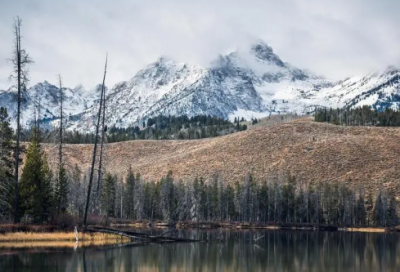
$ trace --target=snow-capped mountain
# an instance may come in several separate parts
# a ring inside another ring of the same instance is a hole
[[[381,110],[389,107],[396,110],[400,108],[400,70],[394,67],[389,67],[382,71],[371,73],[363,77],[352,77],[339,82],[331,88],[325,89],[318,93],[313,97],[320,105],[339,107],[358,107],[366,105]]]
[[[23,100],[21,104],[22,114],[21,124],[24,126],[29,126],[35,118],[35,116],[40,116],[44,124],[47,124],[60,116],[60,110],[59,106],[60,96],[59,88],[46,81],[39,83],[27,89],[27,91],[23,93]],[[70,88],[63,88],[63,111],[66,116],[84,111],[86,109],[91,108],[96,100],[98,90],[96,88],[87,92],[82,86],[78,86],[72,89]],[[0,106],[8,109],[9,117],[14,118],[17,114],[16,91],[11,89],[10,89],[6,91],[0,91]]]
[[[125,127],[141,123],[148,118],[161,114],[166,115],[189,115],[207,114],[226,118],[243,117],[247,118],[267,116],[271,114],[294,112],[301,114],[308,112],[316,106],[338,107],[367,105],[380,109],[388,107],[398,108],[400,101],[400,71],[392,66],[381,72],[372,73],[362,78],[354,77],[335,83],[329,81],[308,71],[302,70],[282,61],[266,43],[259,41],[245,50],[237,50],[228,54],[218,56],[207,66],[182,63],[163,57],[138,72],[129,80],[118,83],[107,91],[107,123],[111,126]],[[67,128],[83,131],[93,130],[97,112],[100,85],[87,92],[81,85],[72,89],[65,88],[64,108],[68,117]],[[54,120],[59,116],[58,103],[58,88],[45,81],[34,86],[28,90],[23,108],[24,124],[29,123],[34,115],[34,105],[39,100],[42,108],[41,115],[47,120]],[[9,91],[0,91],[0,105],[9,108],[12,117],[15,113],[16,103],[12,103],[13,93]]]
[[[298,111],[301,107],[297,100],[305,99],[324,87],[332,86],[330,82],[309,72],[301,70],[281,60],[268,45],[259,41],[246,51],[237,51],[224,55],[220,55],[207,67],[176,62],[173,60],[162,57],[139,72],[130,80],[116,84],[108,93],[107,108],[108,124],[124,127],[135,124],[141,124],[141,120],[161,114],[166,115],[189,115],[208,114],[227,118],[252,114],[268,115],[272,113]],[[92,120],[93,111],[87,111],[77,119],[74,125],[75,129],[82,125],[78,119]]]

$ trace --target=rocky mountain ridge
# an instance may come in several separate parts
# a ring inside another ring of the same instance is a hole
[[[272,114],[291,113],[303,114],[312,111],[315,106],[340,107],[348,106],[353,107],[367,105],[380,110],[388,107],[397,109],[400,101],[400,71],[394,67],[390,67],[383,71],[369,74],[361,78],[357,77],[349,78],[339,82],[333,82],[284,62],[274,53],[272,48],[262,41],[258,41],[245,50],[237,50],[227,54],[218,56],[207,66],[182,63],[163,57],[138,72],[129,80],[117,83],[107,91],[107,122],[110,126],[127,127],[133,125],[141,125],[147,118],[159,115],[184,115],[192,116],[202,114],[212,115],[232,119],[236,117],[257,118]],[[90,90],[85,90],[81,85],[74,88],[65,88],[64,107],[68,130],[90,131],[94,129],[95,116],[97,112],[100,85]],[[40,105],[40,116],[47,125],[56,125],[59,114],[58,105],[59,89],[46,81],[29,88],[24,97],[23,110],[23,125],[29,125],[34,117],[36,105]],[[9,90],[0,92],[0,105],[8,108],[11,116],[15,116],[17,103],[13,103],[15,93]]]

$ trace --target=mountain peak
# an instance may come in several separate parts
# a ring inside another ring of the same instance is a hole
[[[282,67],[286,66],[285,65],[282,61],[273,51],[272,47],[271,47],[263,41],[259,40],[251,46],[251,53],[255,55],[259,60],[265,61],[272,62],[278,66]]]
[[[162,55],[158,57],[155,63],[156,64],[161,64],[174,63],[176,62],[172,59],[166,56]]]

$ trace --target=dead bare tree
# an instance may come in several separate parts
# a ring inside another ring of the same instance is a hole
[[[63,97],[64,97],[62,85],[62,79],[60,74],[58,78],[59,80],[59,96],[60,114],[59,133],[59,148],[58,152],[59,158],[59,167],[62,167],[63,163],[63,154],[62,150],[63,146],[63,128],[64,130],[63,123]]]
[[[103,161],[103,156],[105,140],[107,127],[105,125],[105,118],[106,110],[105,112],[106,106],[106,93],[105,95],[106,90],[104,86],[103,85],[104,90],[102,93],[102,117],[101,136],[100,151],[99,160],[98,177],[96,193],[97,198],[99,198],[101,186],[102,179],[103,175],[102,171]]]
[[[91,191],[93,179],[95,163],[96,159],[97,150],[98,138],[100,123],[103,104],[103,98],[105,90],[105,81],[107,69],[107,55],[106,57],[105,66],[103,80],[100,98],[100,102],[96,127],[96,130],[94,142],[94,146],[92,160],[90,172],[89,182],[88,187],[86,203],[84,217],[83,225],[86,227],[87,219],[87,215],[89,207]]]
[[[21,18],[17,16],[14,20],[13,28],[14,34],[14,46],[12,58],[10,60],[13,65],[13,72],[10,77],[10,79],[15,79],[17,83],[16,87],[17,91],[17,120],[16,143],[14,156],[15,160],[14,201],[13,209],[14,217],[14,221],[16,224],[19,220],[18,215],[19,205],[18,194],[19,196],[18,188],[19,172],[20,150],[20,142],[21,126],[20,122],[21,116],[21,105],[23,97],[23,94],[26,90],[28,82],[28,72],[27,65],[33,62],[29,56],[25,49],[22,48],[21,40],[21,28],[22,22]]]

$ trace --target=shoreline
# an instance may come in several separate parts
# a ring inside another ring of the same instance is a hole
[[[267,230],[274,231],[278,230],[291,231],[317,231],[348,232],[371,233],[379,233],[398,232],[399,228],[365,227],[341,227],[325,225],[318,226],[302,225],[267,225],[244,223],[210,222],[183,222],[173,223],[155,222],[150,225],[154,229],[160,229],[175,228],[181,230],[218,230],[222,229],[228,231],[246,231]],[[42,225],[15,225],[5,224],[0,226],[0,245],[5,243],[58,242],[76,242],[76,237],[73,231],[66,228],[54,226]],[[79,243],[121,243],[130,242],[129,238],[114,234],[84,232],[79,229],[78,239]],[[118,222],[109,224],[111,228],[129,228],[141,230],[150,229],[148,222]]]
[[[396,228],[374,227],[346,227],[330,225],[303,225],[299,224],[295,225],[285,224],[265,224],[255,223],[257,224],[250,223],[228,222],[182,222],[166,223],[161,221],[152,223],[152,228],[157,229],[175,228],[178,229],[190,229],[213,230],[217,229],[232,230],[278,230],[301,231],[329,231],[352,232],[378,233],[391,232],[398,232],[400,229]],[[121,222],[117,223],[111,223],[110,226],[116,228],[126,228],[130,227],[140,229],[149,229],[149,222],[130,222],[125,223]]]

